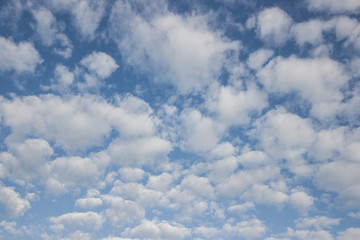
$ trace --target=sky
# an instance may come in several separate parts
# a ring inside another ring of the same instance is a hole
[[[360,236],[360,0],[269,0],[265,1],[235,0],[156,0],[152,1],[134,0],[0,0],[0,239],[69,240],[179,239],[357,240]]]

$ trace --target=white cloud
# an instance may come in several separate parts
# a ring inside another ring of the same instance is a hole
[[[329,232],[322,230],[317,231],[307,230],[293,230],[292,228],[288,228],[287,233],[280,235],[283,235],[292,239],[307,240],[332,240],[334,239]]]
[[[286,112],[283,108],[279,108],[270,111],[265,115],[257,120],[255,123],[256,129],[252,132],[252,136],[259,140],[260,145],[266,154],[276,161],[283,159],[286,160],[285,165],[290,171],[300,176],[310,176],[312,169],[308,168],[309,167],[303,158],[303,154],[307,153],[308,149],[313,143],[316,135],[310,120],[299,117],[298,115]]]
[[[216,191],[220,194],[227,196],[233,197],[237,196],[247,190],[248,188],[257,183],[262,183],[266,182],[271,179],[278,178],[280,171],[280,169],[275,167],[263,166],[265,167],[248,170],[240,170],[231,175],[222,183],[216,185]]]
[[[337,240],[356,240],[360,238],[360,228],[349,228],[344,231],[339,233],[338,236]]]
[[[333,0],[307,0],[308,8],[309,10],[318,11],[328,11],[332,13],[358,13],[360,10],[360,2],[356,0],[345,0],[341,1]]]
[[[316,217],[312,217],[299,219],[296,221],[296,227],[298,228],[302,228],[304,229],[312,227],[316,229],[317,230],[319,230],[323,228],[330,228],[335,225],[339,225],[340,223],[340,219],[331,218],[324,216],[314,216]]]
[[[359,207],[360,193],[359,188],[360,182],[360,178],[358,172],[360,168],[360,163],[356,162],[336,161],[321,165],[316,175],[315,182],[319,187],[328,191],[332,191],[338,193],[341,201],[344,207],[353,208]],[[338,177],[335,179],[332,177],[335,173]]]
[[[221,32],[216,32],[211,30],[208,25],[206,16],[191,15],[186,17],[174,14],[163,9],[164,7],[159,7],[154,10],[148,15],[141,16],[128,2],[118,1],[112,11],[111,17],[113,37],[118,44],[120,50],[125,56],[127,62],[150,74],[154,75],[155,81],[172,83],[183,93],[200,90],[215,80],[220,76],[221,69],[226,61],[226,53],[230,51],[237,51],[239,47],[237,42],[232,42],[221,36]]]
[[[28,139],[23,142],[19,143],[11,143],[9,147],[9,151],[14,155],[7,153],[0,153],[0,161],[6,169],[10,179],[15,182],[22,185],[29,181],[43,177],[46,177],[48,173],[48,169],[46,163],[49,158],[53,153],[53,150],[48,143],[48,142],[42,139]]]
[[[253,186],[246,192],[242,195],[242,198],[258,203],[274,205],[278,205],[287,202],[289,198],[287,194],[280,191],[277,191],[273,189],[268,187],[267,185],[260,184],[256,184]]]
[[[63,33],[61,25],[56,19],[50,10],[43,7],[36,9],[32,9],[32,13],[35,19],[36,23],[36,32],[41,41],[44,45],[49,47],[54,45],[53,51],[57,54],[63,56],[64,58],[68,58],[71,56],[73,47],[68,37]]]
[[[0,222],[0,227],[4,230],[0,231],[1,232],[3,231],[8,233],[12,235],[16,235],[18,236],[22,234],[22,233],[21,229],[17,229],[17,223],[13,221],[11,222],[9,222],[4,220]]]
[[[266,227],[260,220],[256,219],[250,219],[252,220],[247,220],[236,223],[234,226],[228,223],[223,226],[223,229],[225,233],[226,234],[237,237],[245,239],[252,239],[259,238],[264,235],[266,231]]]
[[[242,214],[247,211],[251,210],[255,208],[255,204],[252,202],[244,202],[246,203],[235,205],[229,206],[227,210],[231,212],[234,212],[238,214]]]
[[[260,68],[273,56],[274,52],[273,50],[267,49],[259,49],[249,55],[247,63],[250,68],[256,70]]]
[[[170,151],[172,147],[170,142],[159,137],[154,136],[152,137],[148,137],[131,139],[125,140],[119,139],[112,142],[107,150],[112,161],[122,166],[152,166],[156,163],[160,163],[167,160],[166,156]]]
[[[80,64],[84,66],[92,73],[96,74],[98,77],[103,78],[108,78],[118,67],[118,66],[113,58],[107,54],[102,52],[94,52],[89,55],[85,57],[81,60]]]
[[[290,29],[292,22],[291,17],[285,12],[279,8],[275,7],[269,8],[264,10],[258,14],[257,19],[257,33],[260,39],[270,44],[274,44],[276,46],[280,46],[286,42],[290,37]]]
[[[0,199],[0,203],[4,205],[7,211],[11,217],[18,217],[23,215],[27,211],[31,208],[29,201],[20,197],[19,193],[15,192],[14,188],[1,185],[0,186],[0,193],[1,197]]]
[[[163,192],[169,189],[175,177],[175,176],[172,175],[166,172],[161,173],[163,174],[150,176],[148,181],[146,185],[148,188]]]
[[[106,209],[106,215],[109,220],[114,224],[121,223],[119,224],[130,223],[128,222],[133,223],[139,222],[144,218],[145,214],[145,210],[137,203],[133,201],[127,200],[122,199],[124,198],[108,195],[103,195],[102,198],[104,202],[110,205],[110,208]]]
[[[91,197],[87,198],[81,198],[76,200],[75,205],[77,207],[79,207],[83,209],[91,209],[102,205],[102,200],[100,198],[96,198]]]
[[[75,231],[75,232],[68,234],[69,235],[65,238],[61,238],[60,240],[90,240],[92,239],[91,234],[82,232],[80,231]]]
[[[348,80],[348,76],[344,73],[344,68],[341,63],[335,61],[329,58],[303,59],[292,56],[288,58],[278,57],[270,61],[264,68],[259,71],[257,75],[260,81],[264,85],[267,90],[271,92],[288,94],[293,92],[297,92],[301,96],[303,100],[312,102],[311,115],[321,119],[332,117],[337,113],[340,103],[343,98],[343,95],[340,90]]]
[[[313,206],[314,200],[314,198],[306,193],[302,191],[299,191],[294,189],[290,195],[289,198],[290,203],[294,206],[294,208],[298,209],[301,213],[305,214],[308,209]]]
[[[62,226],[62,228],[66,227],[72,229],[80,228],[91,229],[99,229],[101,228],[104,221],[103,216],[95,212],[88,211],[90,212],[73,212],[64,214],[57,217],[52,217],[51,216],[50,221],[53,225],[51,226]]]
[[[81,186],[95,185],[103,174],[106,166],[108,165],[108,160],[107,162],[106,156],[103,155],[98,158],[100,159],[92,158],[70,157],[61,157],[57,158],[50,163],[51,174],[51,178],[62,184],[67,188],[76,186],[80,185]],[[52,189],[47,189],[50,191]]]
[[[71,14],[73,24],[80,34],[83,39],[92,41],[95,37],[95,34],[105,13],[106,1],[100,0],[93,1],[85,0],[70,0],[66,1],[58,0],[53,0],[47,3],[54,11],[59,12],[65,11]]]
[[[60,92],[61,93],[65,93],[69,91],[70,84],[71,85],[74,81],[74,75],[72,72],[71,73],[67,67],[61,64],[57,64],[54,71],[54,78],[50,87],[42,87],[45,89],[49,88]]]
[[[267,98],[266,93],[261,91],[254,85],[249,85],[246,90],[241,90],[239,91],[232,87],[228,86],[224,87],[220,87],[216,92],[216,94],[213,99],[209,99],[207,104],[209,109],[215,112],[220,122],[227,125],[238,124],[244,124],[248,123],[251,119],[251,114],[255,114],[258,113],[267,106]],[[202,125],[205,123],[200,123],[198,124]],[[191,114],[194,115],[194,112]]]
[[[173,225],[165,221],[160,222],[156,221],[144,221],[144,222],[129,231],[129,230],[125,233],[128,234],[128,235],[138,237],[142,239],[144,238],[155,239],[167,239],[172,240],[183,239],[188,236],[190,235],[190,230],[181,225],[177,224]]]
[[[21,42],[17,44],[12,41],[14,40],[3,38],[5,37],[0,36],[0,71],[9,71],[14,70],[19,73],[29,72],[33,73],[37,65],[43,61],[38,52],[30,42]]]
[[[146,176],[146,172],[143,170],[139,168],[120,168],[118,171],[121,179],[128,182],[136,182],[141,180]]]
[[[203,153],[209,151],[215,147],[220,139],[222,133],[225,128],[216,122],[211,118],[202,115],[198,110],[192,109],[186,109],[181,113],[182,127],[182,133],[184,141],[185,147],[192,150],[195,152]]]
[[[317,20],[310,20],[310,21],[298,23],[293,25],[291,29],[291,31],[294,36],[295,40],[298,45],[302,46],[307,43],[314,45],[316,45],[320,44],[323,40],[322,34],[323,30],[323,24],[321,21]]]

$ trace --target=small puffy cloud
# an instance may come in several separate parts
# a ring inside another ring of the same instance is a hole
[[[54,71],[54,79],[52,79],[52,82],[50,86],[43,86],[44,89],[50,89],[61,92],[62,93],[68,92],[69,90],[70,85],[74,82],[74,73],[73,73],[65,66],[61,64],[57,64]]]
[[[315,182],[319,187],[328,191],[332,191],[338,193],[341,201],[344,205],[342,206],[349,208],[355,208],[359,207],[360,193],[359,188],[360,182],[360,178],[358,172],[360,168],[360,163],[356,162],[336,161],[334,162],[327,163],[320,166],[315,178]],[[338,176],[335,180],[333,176]]]
[[[225,128],[216,122],[211,118],[202,115],[198,110],[192,109],[186,109],[181,113],[182,127],[182,133],[184,141],[185,147],[192,150],[195,152],[203,153],[212,150],[217,144],[220,139],[222,133]]]
[[[172,183],[175,177],[165,171],[163,174],[150,176],[146,185],[148,188],[164,192],[164,191],[168,190]]]
[[[31,208],[29,201],[20,197],[19,193],[15,192],[14,188],[1,185],[0,186],[0,194],[1,198],[0,199],[0,203],[5,206],[6,210],[12,218],[13,217],[18,217],[23,215],[27,211]]]
[[[318,45],[318,44],[322,43],[323,39],[322,35],[323,29],[324,27],[322,22],[318,20],[309,20],[311,21],[298,23],[292,26],[291,31],[294,36],[295,40],[298,45],[302,46],[307,43],[314,45]]]
[[[360,228],[349,228],[344,231],[339,233],[338,236],[337,240],[356,240],[360,238]]]
[[[143,219],[145,215],[145,211],[142,207],[142,206],[137,203],[133,201],[127,200],[122,199],[124,198],[109,195],[105,195],[101,197],[105,203],[110,205],[110,207],[106,209],[105,214],[106,212],[106,217],[114,224],[121,223],[119,224],[130,223],[135,223],[139,222]]]
[[[324,12],[328,11],[335,14],[338,13],[359,13],[360,9],[360,2],[356,0],[345,0],[341,1],[333,0],[307,0],[308,9],[314,11],[324,11]]]
[[[95,185],[99,178],[103,174],[104,168],[107,164],[103,165],[102,166],[103,162],[98,161],[101,159],[92,158],[70,157],[60,157],[53,160],[50,164],[51,174],[51,178],[62,184],[66,187],[72,187],[78,185],[86,186],[91,185]]]
[[[340,219],[331,218],[324,216],[314,216],[316,217],[312,217],[299,219],[296,221],[296,227],[306,229],[312,227],[318,230],[325,228],[331,228],[332,226],[339,225],[340,223]]]
[[[118,172],[121,179],[128,182],[136,182],[141,180],[146,176],[146,172],[143,170],[139,168],[120,168]]]
[[[252,133],[252,136],[259,140],[260,145],[266,154],[276,161],[283,159],[286,159],[286,167],[292,172],[300,176],[309,176],[312,170],[308,167],[307,163],[303,160],[303,154],[306,153],[313,143],[316,135],[310,120],[302,118],[295,114],[289,113],[282,108],[278,108],[270,111],[260,118],[256,120],[255,124],[256,128]]]
[[[19,73],[29,72],[33,73],[37,65],[43,61],[38,52],[31,43],[27,42],[21,42],[17,44],[12,41],[14,40],[3,38],[5,37],[0,36],[0,71],[9,71],[14,70]]]
[[[89,198],[81,198],[76,200],[75,205],[77,207],[79,207],[83,209],[91,209],[102,205],[102,200],[99,198],[87,197]]]
[[[246,124],[251,120],[251,114],[259,113],[263,109],[267,106],[267,97],[266,93],[261,91],[254,85],[249,85],[246,90],[241,90],[239,91],[229,86],[224,87],[220,87],[216,93],[213,99],[209,100],[207,104],[209,109],[215,112],[220,122],[227,125]],[[194,112],[191,114],[194,115]],[[203,125],[202,123],[199,124]]]
[[[295,208],[304,213],[305,210],[305,212],[310,209],[309,208],[313,206],[314,198],[306,193],[302,191],[294,190],[292,190],[292,192],[289,196],[289,200],[291,205]]]
[[[103,216],[95,212],[94,212],[88,211],[90,212],[73,212],[64,214],[57,217],[51,217],[49,221],[53,224],[54,228],[62,228],[66,227],[70,229],[84,228],[87,229],[99,229],[101,228],[104,221],[104,220]]]
[[[9,143],[9,151],[13,154],[0,153],[0,161],[7,170],[10,179],[18,183],[23,185],[27,182],[40,177],[44,177],[48,174],[48,170],[46,164],[49,157],[53,154],[53,150],[48,143],[48,142],[42,139],[28,139],[23,142]]]
[[[0,228],[3,230],[0,230],[0,231],[8,233],[12,235],[16,235],[18,236],[22,234],[22,230],[17,228],[17,223],[13,221],[11,222],[9,222],[4,220],[0,222]]]
[[[322,230],[315,231],[311,230],[293,230],[292,228],[288,228],[287,232],[283,234],[280,235],[288,237],[291,239],[308,240],[334,240],[334,239],[329,232]]]
[[[184,237],[190,236],[190,230],[183,226],[179,224],[175,224],[173,225],[165,221],[159,222],[155,220],[151,221],[145,221],[131,230],[126,231],[126,234],[132,236],[141,238],[159,239],[180,240],[186,238]]]
[[[223,182],[216,185],[216,190],[219,194],[232,197],[238,196],[255,184],[267,182],[269,180],[277,178],[280,174],[280,168],[266,166],[265,167],[248,170],[240,170],[228,176]]]
[[[340,90],[344,86],[348,79],[342,64],[329,58],[314,58],[304,59],[293,56],[286,58],[278,57],[272,60],[262,69],[257,74],[258,78],[268,91],[276,93],[290,94],[291,93],[296,92],[301,96],[303,100],[312,102],[311,115],[321,119],[332,117],[338,112],[339,105],[343,97],[343,95]]]
[[[237,237],[244,239],[254,239],[259,238],[265,234],[266,230],[266,226],[260,220],[256,219],[249,219],[251,220],[247,220],[241,221],[239,222],[234,225],[227,223],[223,226],[223,230],[225,234],[232,236]]]
[[[260,68],[272,57],[274,53],[273,50],[267,49],[259,49],[249,55],[247,63],[250,68],[256,70]]]
[[[108,78],[118,67],[118,66],[113,58],[105,53],[101,52],[94,52],[92,53],[81,60],[80,64],[84,66],[88,69],[90,73],[95,73],[98,77],[103,78]]]
[[[268,43],[273,44],[277,46],[280,46],[286,42],[290,37],[290,28],[292,24],[292,20],[290,16],[285,12],[279,8],[275,7],[269,8],[264,10],[258,14],[257,19],[257,33],[260,39]]]
[[[197,15],[182,16],[170,12],[163,7],[153,11],[148,15],[136,11],[137,6],[125,1],[117,1],[112,11],[110,19],[112,32],[111,37],[117,42],[119,49],[124,56],[127,62],[135,66],[149,74],[154,75],[155,81],[160,82],[165,82],[173,84],[180,92],[185,93],[201,90],[220,76],[222,67],[226,67],[225,62],[227,62],[227,53],[236,52],[239,48],[239,43],[235,41],[231,41],[222,36],[220,32],[212,30],[208,25],[209,20],[207,16]]]
[[[152,137],[148,137],[131,139],[125,140],[119,139],[112,142],[108,148],[107,151],[112,160],[116,163],[122,166],[151,166],[158,162],[165,162],[167,153],[169,153],[172,148],[172,146],[170,142],[159,137],[154,136]]]
[[[257,184],[253,186],[241,196],[243,197],[241,198],[258,203],[266,204],[275,205],[281,204],[287,202],[289,198],[287,194],[280,191],[277,191],[271,188],[270,188],[266,185],[261,184]]]
[[[235,205],[233,205],[227,208],[229,209],[226,209],[230,212],[234,212],[238,214],[242,214],[247,211],[251,210],[255,208],[255,204],[252,202],[244,202],[246,203]]]

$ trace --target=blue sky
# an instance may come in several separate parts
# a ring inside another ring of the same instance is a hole
[[[34,1],[30,0],[0,1],[0,239],[86,240],[157,239],[251,239],[282,240],[288,239],[360,240],[360,82],[360,2],[356,0],[257,1],[239,0],[185,1],[65,0]]]

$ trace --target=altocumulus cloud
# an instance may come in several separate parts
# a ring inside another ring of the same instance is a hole
[[[354,0],[260,1],[179,1],[158,0],[149,2],[121,0],[53,0],[49,1],[15,0],[0,2],[0,239],[86,240],[159,239],[265,239],[269,240],[300,239],[352,240],[360,238],[360,176],[360,113],[358,109],[360,102],[360,45],[359,2]]]

